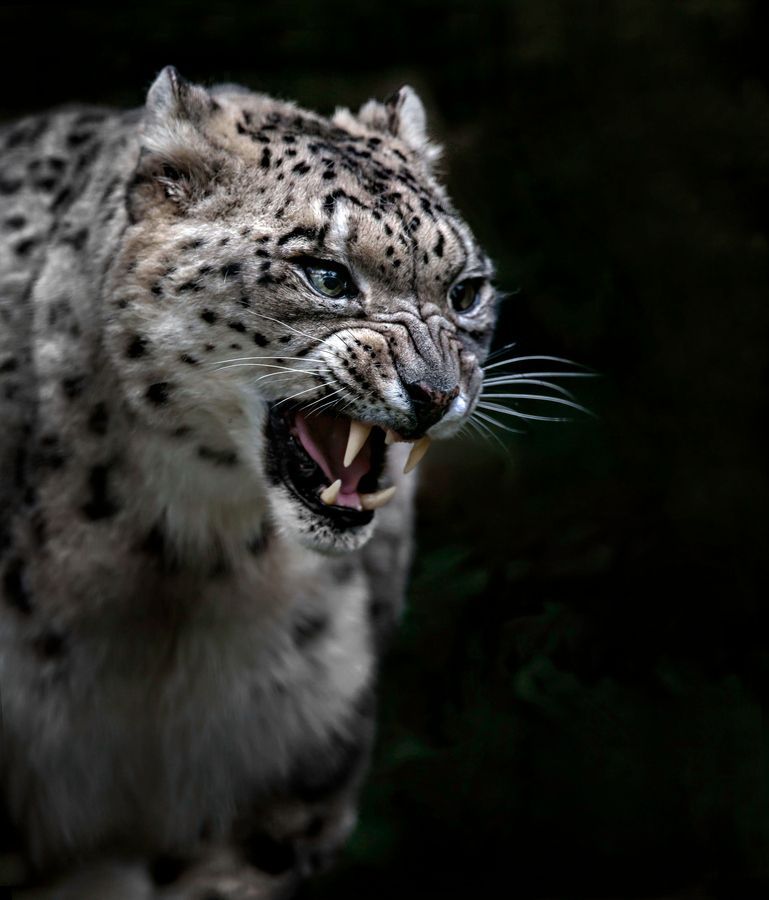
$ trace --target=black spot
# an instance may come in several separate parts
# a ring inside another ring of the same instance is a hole
[[[17,359],[12,357],[8,359],[0,365],[0,374],[9,373],[15,371],[18,367],[18,363]]]
[[[72,189],[68,186],[64,186],[59,192],[53,200],[51,206],[51,211],[56,211],[67,206],[72,197]]]
[[[126,355],[130,358],[137,358],[143,356],[146,352],[148,342],[147,338],[137,335],[132,338],[129,343],[126,350]]]
[[[216,450],[206,446],[200,445],[197,450],[198,456],[202,459],[206,460],[220,466],[230,467],[236,465],[238,461],[237,454],[233,451],[224,451]]]
[[[14,248],[15,253],[20,256],[26,256],[34,247],[39,242],[34,238],[27,238],[27,239],[20,241]]]
[[[203,276],[209,274],[212,270],[212,266],[208,265],[204,265],[198,268],[198,275]]]
[[[320,636],[328,627],[329,623],[328,618],[324,615],[319,613],[303,615],[292,623],[292,638],[296,646],[299,648],[303,647]]]
[[[269,259],[271,258],[271,254],[269,252],[262,249],[257,249],[254,254],[258,257]]]
[[[250,308],[251,302],[249,296],[243,295],[238,299],[238,303],[244,308]]]
[[[270,875],[279,875],[293,868],[296,862],[294,847],[288,843],[281,843],[264,834],[257,834],[250,837],[243,847],[245,855],[250,863],[258,869]]]
[[[160,296],[163,292],[162,286],[159,282],[155,282],[150,289],[152,294],[156,296]]]
[[[198,361],[193,357],[186,353],[182,353],[179,358],[181,362],[194,366],[198,365]]]
[[[145,538],[138,546],[139,550],[156,559],[162,570],[168,573],[172,573],[178,570],[178,563],[174,556],[165,534],[160,524],[156,523],[150,530]]]
[[[444,238],[443,234],[439,234],[437,241],[433,248],[433,251],[437,257],[441,258],[443,256],[444,242]]]
[[[91,432],[98,435],[102,435],[106,434],[108,428],[109,414],[105,403],[99,402],[93,407],[88,420],[88,427]]]
[[[0,195],[6,195],[6,196],[14,194],[18,191],[21,186],[21,180],[17,179],[0,179]]]
[[[26,614],[30,614],[33,608],[30,599],[26,580],[24,562],[17,558],[9,562],[4,575],[3,582],[6,601],[20,612]]]
[[[266,347],[269,343],[268,339],[265,336],[258,332],[254,332],[253,338],[255,343],[256,344],[261,347]]]
[[[17,230],[22,228],[27,224],[27,220],[23,215],[17,214],[10,216],[4,220],[4,225],[11,230]]]
[[[285,344],[290,342],[293,336],[289,335],[284,335],[279,338],[279,342]]]
[[[89,237],[89,232],[87,228],[82,228],[74,232],[62,236],[62,243],[71,245],[76,252],[82,250]]]
[[[280,237],[277,242],[277,246],[281,246],[293,239],[299,237],[304,237],[310,240],[315,240],[318,234],[317,229],[310,227],[298,226]]]
[[[35,638],[32,645],[35,652],[40,656],[44,658],[51,659],[63,656],[67,650],[67,644],[65,636],[61,633],[57,631],[50,630]]]
[[[249,553],[255,556],[259,556],[265,551],[268,542],[266,533],[261,532],[254,535],[247,543],[246,547]]]
[[[388,245],[385,250],[385,256],[390,257],[394,254],[395,250],[393,246],[392,245]]]
[[[217,315],[212,310],[205,309],[201,312],[200,317],[201,319],[209,324],[214,324],[217,320]]]
[[[270,148],[265,146],[263,149],[261,158],[260,163],[261,168],[266,169],[270,169],[271,153]]]
[[[202,286],[195,281],[190,280],[178,286],[177,290],[179,293],[186,292],[199,292],[202,290]]]
[[[246,333],[246,326],[242,322],[238,321],[228,321],[228,327],[237,332],[242,333]]]
[[[97,465],[92,467],[89,473],[87,486],[90,493],[90,499],[81,507],[84,513],[90,520],[99,520],[113,516],[119,509],[118,505],[109,497],[109,467],[105,465]]]
[[[79,396],[82,392],[85,382],[85,376],[75,376],[63,379],[61,383],[63,391],[66,397],[73,399]]]
[[[93,137],[93,133],[89,131],[72,131],[67,137],[67,143],[70,148],[75,148],[85,143]]]
[[[220,272],[224,278],[233,277],[239,274],[241,270],[241,262],[232,261],[222,266]]]
[[[149,871],[151,879],[156,886],[163,886],[171,884],[178,880],[183,871],[188,867],[188,862],[180,857],[168,855],[162,855],[151,861],[149,865]]]
[[[169,382],[158,382],[149,386],[145,394],[146,398],[155,405],[163,405],[168,402],[169,396]]]

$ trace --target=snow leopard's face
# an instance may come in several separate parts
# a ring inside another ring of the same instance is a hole
[[[164,71],[149,94],[143,150],[127,203],[131,220],[114,270],[110,338],[133,408],[182,442],[192,442],[213,470],[240,466],[263,479],[274,520],[319,550],[351,549],[368,539],[377,510],[391,499],[400,476],[390,456],[413,468],[432,438],[454,434],[472,413],[482,382],[481,368],[496,317],[491,266],[432,174],[430,164],[437,151],[425,138],[422,106],[410,89],[402,89],[388,106],[369,102],[357,116],[341,110],[330,121],[259,95],[222,91],[211,95]],[[410,453],[393,446],[410,441]]]

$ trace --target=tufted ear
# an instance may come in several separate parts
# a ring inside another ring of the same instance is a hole
[[[216,152],[205,138],[202,127],[207,119],[219,109],[219,105],[204,88],[188,83],[173,66],[167,66],[159,74],[148,92],[140,135],[140,152],[136,170],[128,195],[129,213],[133,221],[143,217],[154,207],[180,211],[204,195],[217,169]]]
[[[362,106],[358,114],[358,119],[370,128],[391,134],[401,140],[414,151],[421,156],[431,165],[440,158],[442,147],[431,142],[427,133],[427,119],[423,103],[412,87],[404,85],[383,103],[371,100]]]

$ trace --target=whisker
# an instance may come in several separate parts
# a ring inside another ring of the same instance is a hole
[[[516,342],[511,342],[496,350],[491,352],[486,358],[486,362],[490,362],[492,360],[496,358],[506,351],[516,346]]]
[[[541,355],[531,355],[529,356],[513,357],[513,358],[492,363],[491,365],[483,366],[484,370],[495,368],[505,365],[527,361],[554,361],[569,365],[577,366],[578,368],[587,370],[589,368],[571,360],[553,356]]]
[[[506,393],[497,393],[495,394],[487,394],[484,399],[505,399],[530,400],[548,402],[559,404],[571,407],[592,417],[597,418],[590,410],[570,400],[544,395],[514,394]]]
[[[525,413],[496,404],[478,403],[485,410],[489,410],[527,420],[532,420],[558,422],[570,422],[574,420],[569,417],[557,417],[543,416]]]
[[[492,416],[487,413],[482,412],[476,409],[473,414],[483,419],[487,422],[489,422],[505,431],[516,434],[524,434],[525,431],[511,427],[498,421]]]
[[[549,371],[545,372],[537,372],[507,373],[497,374],[486,380],[486,383],[494,383],[498,380],[500,381],[517,380],[530,377],[570,377],[587,378],[598,377],[598,373],[592,372]]]
[[[280,400],[273,405],[276,407],[280,405],[301,395],[314,390],[318,390],[333,382],[328,382],[324,385],[318,385],[316,384],[306,389],[296,392],[293,394]]]
[[[528,384],[544,386],[549,388],[572,399],[575,399],[573,394],[565,388],[547,381],[535,379],[528,379],[523,378],[515,380],[514,384]],[[484,382],[483,388],[506,385],[508,381],[498,381],[495,379],[491,379],[487,382]]]
[[[307,361],[307,357],[273,356],[268,356],[256,355],[248,357],[237,357],[214,361],[205,363],[205,365],[214,368],[223,366],[229,363],[272,360]],[[320,360],[312,359],[311,362],[320,362]]]
[[[259,313],[252,310],[250,314],[275,322],[283,327],[287,328],[297,334],[310,339],[315,343],[322,344],[331,343],[325,339],[321,339],[295,328],[292,326],[274,317],[269,316],[265,314]]]
[[[481,421],[476,420],[476,424],[495,441],[496,441],[506,454],[509,454],[509,450],[501,440],[497,434]],[[473,415],[478,415],[477,409]]]
[[[280,369],[298,374],[311,374],[313,375],[322,374],[324,370],[310,369],[299,369],[291,367],[280,366],[272,363],[254,363],[244,362],[242,363],[235,363],[222,366],[214,371],[220,371],[231,368],[240,367],[263,367],[275,369]]]

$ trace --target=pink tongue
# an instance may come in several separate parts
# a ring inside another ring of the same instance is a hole
[[[360,499],[357,491],[360,479],[370,470],[370,450],[367,443],[349,467],[345,468],[343,462],[349,431],[350,419],[327,416],[313,416],[311,426],[302,413],[297,413],[294,420],[295,431],[305,451],[320,467],[331,484],[338,479],[342,480],[341,489],[334,505],[360,509]]]

